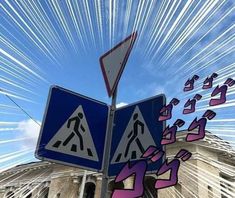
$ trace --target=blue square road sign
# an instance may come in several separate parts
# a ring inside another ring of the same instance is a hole
[[[46,109],[36,149],[35,156],[39,159],[80,167],[91,170],[98,171],[102,171],[103,156],[104,150],[109,107],[107,104],[95,100],[54,85],[50,90]]]
[[[112,140],[109,161],[109,165],[108,176],[112,177],[118,175],[124,165],[125,165],[127,161],[135,162],[139,160],[144,151],[150,146],[155,146],[159,149],[163,149],[161,145],[162,134],[165,127],[165,122],[157,121],[160,114],[160,111],[165,104],[166,100],[164,95],[160,95],[153,97],[133,104],[120,108],[115,111],[114,121],[112,135]],[[162,159],[158,160],[160,161],[148,165],[148,172],[155,171],[160,167],[162,163]]]

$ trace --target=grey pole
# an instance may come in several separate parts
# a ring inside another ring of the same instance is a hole
[[[116,88],[112,97],[112,102],[109,114],[109,118],[107,132],[105,153],[104,156],[104,167],[102,179],[101,197],[102,198],[107,198],[108,196],[108,173],[109,159],[111,144],[112,136],[112,132],[114,117],[114,115],[116,107],[117,89],[118,88]]]
[[[87,170],[84,170],[84,174],[82,180],[82,184],[81,184],[79,198],[83,198],[85,186],[86,178]]]

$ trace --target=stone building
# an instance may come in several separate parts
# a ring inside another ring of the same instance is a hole
[[[192,198],[190,197],[210,198],[214,197],[229,198],[235,197],[235,153],[232,147],[225,141],[209,133],[207,133],[205,138],[201,141],[190,143],[184,142],[185,134],[182,132],[177,134],[177,143],[167,146],[166,150],[169,160],[173,158],[178,151],[183,148],[191,152],[193,156],[187,161],[180,164],[178,184],[173,187],[156,191],[154,187],[156,176],[155,174],[147,175],[144,182],[145,188],[145,193],[143,197],[158,197],[162,198],[181,197]],[[101,185],[102,179],[101,174],[80,169],[47,162],[34,162],[27,164],[23,164],[0,173],[0,198],[20,197],[51,198],[80,198],[84,197],[87,198],[100,198]],[[114,188],[132,188],[134,179],[133,177],[119,183],[115,183],[111,179],[109,183],[109,195]],[[164,175],[164,177],[169,177],[169,175]],[[85,190],[81,194],[81,189]]]

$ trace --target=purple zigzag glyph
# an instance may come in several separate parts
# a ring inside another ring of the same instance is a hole
[[[185,106],[184,104],[185,109],[183,110],[183,114],[189,114],[195,112],[196,106],[196,102],[200,100],[202,97],[200,94],[196,94],[192,100],[189,99],[185,104]],[[188,108],[185,107],[190,107]]]
[[[230,78],[228,78],[222,86],[220,86],[218,85],[213,91],[211,95],[211,97],[212,97],[216,96],[220,94],[219,98],[217,99],[211,99],[209,103],[210,106],[214,106],[218,105],[223,104],[226,102],[226,96],[228,88],[229,87],[233,86],[235,84],[235,80],[234,80]]]
[[[194,89],[194,85],[195,81],[199,79],[199,76],[198,75],[194,75],[191,79],[188,79],[185,83],[184,92],[193,90]]]
[[[188,133],[186,137],[186,141],[189,142],[196,141],[204,138],[205,136],[205,129],[207,122],[207,120],[209,120],[213,119],[216,115],[216,113],[210,110],[207,110],[203,115],[201,119],[200,118],[198,121],[196,117],[190,125],[188,129],[188,131],[191,131],[197,128],[197,133]]]
[[[174,98],[173,98],[169,104],[164,106],[161,110],[160,113],[160,115],[158,121],[163,121],[171,119],[172,115],[173,106],[174,106],[178,105],[180,101],[178,99]]]
[[[125,165],[121,171],[117,176],[115,179],[115,182],[119,182],[124,180],[133,175],[135,175],[134,188],[132,189],[116,189],[113,191],[112,198],[118,198],[122,197],[129,198],[133,198],[142,196],[144,192],[144,183],[143,185],[145,173],[147,168],[147,164],[146,160],[141,160],[131,166],[129,161],[126,165]]]
[[[158,149],[154,146],[149,146],[146,150],[142,156],[142,158],[147,158],[139,161],[133,165],[130,165],[130,164],[129,160],[126,164],[115,179],[115,183],[122,181],[133,175],[134,175],[134,185],[133,189],[115,189],[112,195],[112,198],[117,198],[121,197],[130,198],[134,198],[142,196],[144,192],[144,178],[147,168],[148,163],[146,162],[153,163],[159,160],[166,153],[163,151]]]
[[[212,87],[213,86],[213,82],[214,78],[217,78],[218,76],[219,75],[215,73],[214,72],[211,76],[206,78],[203,84],[202,90],[203,89],[208,89]]]
[[[174,122],[173,126],[169,127],[169,124],[166,128],[163,133],[163,137],[161,141],[161,144],[164,145],[171,144],[175,143],[176,139],[176,135],[177,129],[178,128],[182,127],[185,123],[183,120],[179,119],[177,119],[175,123]]]
[[[186,150],[184,149],[182,149],[176,154],[175,159],[168,163],[168,159],[166,160],[165,161],[159,170],[158,169],[157,176],[158,176],[162,175],[168,171],[170,171],[170,175],[169,179],[157,179],[157,181],[155,183],[155,188],[158,189],[166,188],[172,186],[176,185],[178,181],[178,172],[180,164],[180,160],[177,158],[181,158],[183,162],[184,161],[188,160],[191,156],[192,154]]]

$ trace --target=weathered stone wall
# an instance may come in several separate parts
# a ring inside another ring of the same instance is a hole
[[[188,143],[182,142],[175,142],[177,143],[171,145],[167,145],[166,150],[166,154],[169,158],[169,163],[173,158],[180,150],[181,149],[185,149],[192,153],[193,154],[191,158],[186,162],[181,162],[178,174],[178,186],[173,187],[165,189],[162,189],[158,190],[158,197],[160,198],[173,197],[180,197],[176,195],[178,194],[176,193],[182,193],[185,198],[190,198],[194,196],[192,195],[197,195],[199,190],[198,187],[196,174],[197,176],[197,170],[194,171],[194,175],[190,175],[190,171],[187,167],[191,165],[193,165],[197,166],[197,160],[193,158],[195,157],[193,156],[197,151],[197,147],[194,145]],[[165,179],[169,178],[169,173],[164,174],[164,175],[158,178]],[[188,165],[187,166],[183,163],[187,163]],[[201,198],[205,198],[207,197],[203,197]]]
[[[54,178],[51,180],[49,192],[49,198],[52,198],[57,197],[57,196],[62,198],[63,197],[77,198],[78,197],[78,193],[79,187],[77,183],[74,183],[72,178],[67,176],[68,177],[62,177]]]
[[[158,198],[166,198],[168,197],[175,198],[180,196],[176,194],[181,194],[186,198],[196,197],[203,198],[208,198],[212,195],[215,197],[221,197],[221,181],[224,180],[227,184],[235,183],[234,174],[226,175],[227,168],[235,165],[234,159],[230,158],[226,155],[221,155],[214,150],[207,147],[200,146],[197,144],[192,144],[181,141],[174,144],[167,146],[166,153],[170,161],[172,160],[178,151],[182,148],[190,151],[193,155],[187,162],[181,162],[178,174],[178,184],[175,186],[170,188],[158,190]],[[14,198],[22,197],[22,193],[29,189],[33,198],[41,198],[40,194],[45,191],[46,194],[48,191],[49,198],[67,197],[72,198],[78,198],[80,193],[81,188],[80,188],[84,171],[80,169],[56,164],[51,164],[44,162],[40,162],[36,163],[32,163],[13,168],[1,174],[0,175],[0,198],[4,198],[8,192],[14,191]],[[89,172],[86,177],[86,183],[88,187],[92,183],[94,192],[95,198],[100,198],[102,179],[100,174],[87,171]],[[134,180],[133,177],[117,184],[115,184],[111,179],[109,186],[109,194],[111,195],[114,186],[122,187],[132,189]],[[148,197],[150,190],[153,195],[156,191],[154,186],[156,179],[155,175],[152,175],[147,182],[146,176],[144,185],[148,191],[146,190],[144,197]],[[219,160],[222,165],[226,166],[224,174],[220,165],[217,165]],[[169,173],[159,177],[163,179],[169,178]],[[225,179],[221,178],[223,174]]]
[[[208,197],[210,198],[211,195],[209,194],[213,194],[214,197],[221,197],[220,175],[220,170],[213,165],[213,161],[217,161],[218,159],[218,155],[217,157],[216,153],[212,152],[208,149],[201,147],[199,149],[198,147],[199,159],[197,164],[198,172],[198,176],[199,190],[198,195],[201,197]],[[199,184],[204,184],[202,185]]]

